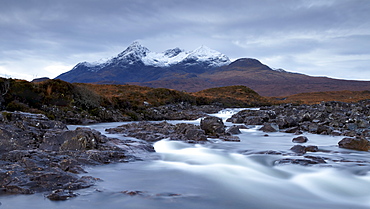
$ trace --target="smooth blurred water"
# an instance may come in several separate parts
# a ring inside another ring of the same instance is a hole
[[[351,209],[370,208],[370,195],[369,152],[362,152],[337,148],[337,143],[343,137],[338,137],[308,134],[304,134],[309,138],[309,142],[303,145],[315,145],[324,151],[305,154],[311,156],[323,157],[327,163],[307,166],[288,164],[276,164],[276,160],[289,158],[304,159],[304,156],[296,156],[289,149],[295,144],[291,141],[294,135],[285,133],[271,133],[267,136],[256,127],[248,129],[242,129],[240,136],[241,142],[226,142],[215,140],[211,143],[202,145],[188,144],[182,142],[162,140],[154,144],[156,153],[152,153],[148,160],[119,164],[106,165],[86,168],[89,175],[103,179],[93,187],[77,191],[80,195],[76,198],[60,202],[53,202],[43,197],[44,194],[0,196],[0,208],[87,208],[91,209],[104,208],[159,208],[223,209],[240,208],[295,208],[336,208]],[[108,124],[97,124],[88,126],[103,132],[106,127],[114,127],[123,123],[110,123]],[[225,119],[233,114],[233,110],[227,110],[215,115]],[[130,196],[123,191],[140,191],[141,194]],[[282,154],[260,154],[268,151],[275,151]],[[199,120],[186,122],[199,124]],[[169,121],[173,123],[178,123],[184,121]],[[119,135],[110,135],[116,137],[124,137]]]

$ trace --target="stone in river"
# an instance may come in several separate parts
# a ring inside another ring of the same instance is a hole
[[[309,139],[305,136],[299,136],[294,138],[293,137],[292,142],[297,143],[306,143],[308,140]]]
[[[370,147],[370,143],[366,138],[360,137],[345,137],[347,138],[343,138],[340,142],[339,140],[338,144],[340,148],[344,148],[356,150],[363,151],[368,151]]]

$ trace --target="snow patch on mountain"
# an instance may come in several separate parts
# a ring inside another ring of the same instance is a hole
[[[218,67],[229,64],[231,63],[230,59],[225,55],[215,50],[209,48],[203,45],[202,46],[198,48],[193,51],[189,52],[188,56],[184,59],[184,61],[191,60],[199,62],[205,62],[209,63],[209,66],[212,67]]]
[[[151,52],[146,55],[148,56],[143,57],[142,60],[145,65],[153,66],[158,67],[167,67],[181,63],[190,61],[194,64],[193,62],[206,62],[208,66],[213,67],[218,67],[229,64],[230,62],[229,58],[225,55],[215,50],[213,50],[205,46],[202,46],[192,51],[185,51],[178,48],[167,50],[161,53]]]
[[[96,72],[108,65],[121,63],[131,65],[141,61],[144,65],[158,67],[169,67],[178,64],[183,63],[187,65],[192,65],[197,63],[201,63],[205,64],[210,67],[219,67],[225,65],[227,65],[231,63],[230,59],[225,55],[215,50],[209,48],[205,46],[202,46],[192,51],[186,51],[182,49],[178,48],[170,49],[160,53],[152,52],[147,48],[143,46],[137,41],[132,43],[129,47],[115,57],[111,58],[107,60],[102,60],[95,62],[86,62],[80,63],[73,68],[77,68],[79,65],[83,65],[87,67],[89,71]]]
[[[187,56],[187,52],[181,49],[177,48],[173,49],[167,50],[166,51],[161,53],[153,52],[148,53],[144,58],[143,56],[142,61],[145,65],[159,67],[168,67],[172,65],[176,64],[180,62]]]

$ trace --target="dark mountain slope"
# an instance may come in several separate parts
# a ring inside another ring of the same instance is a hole
[[[244,85],[254,90],[263,96],[285,96],[299,93],[303,93],[323,91],[337,91],[346,90],[355,91],[370,90],[370,81],[359,81],[335,79],[324,77],[314,77],[296,73],[292,73],[280,70],[274,70],[254,59],[239,59],[227,66],[221,67],[212,72],[208,72],[200,74],[193,78],[188,78],[180,77],[155,81],[135,84],[153,87],[163,87],[194,92],[209,88],[236,85]]]

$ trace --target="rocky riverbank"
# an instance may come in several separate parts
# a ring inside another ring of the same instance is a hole
[[[119,133],[143,140],[126,140],[109,138],[95,130],[87,128],[79,128],[69,131],[65,123],[48,119],[45,115],[20,112],[11,112],[3,111],[0,115],[0,194],[31,194],[37,192],[46,192],[49,199],[56,200],[63,200],[77,195],[72,191],[88,187],[100,180],[85,174],[84,165],[96,165],[119,162],[126,162],[140,159],[136,154],[154,152],[153,142],[166,138],[184,141],[190,143],[203,143],[208,141],[206,137],[217,137],[227,140],[239,140],[226,132],[222,120],[215,117],[207,117],[202,120],[202,126],[182,123],[175,125],[164,122],[158,123],[142,122],[134,123],[106,130],[110,133]]]
[[[192,124],[183,123],[179,123],[175,125],[165,122],[156,123],[144,121],[137,123],[133,123],[127,124],[114,128],[106,129],[107,133],[120,134],[125,136],[137,138],[146,141],[151,142],[155,142],[164,139],[183,141],[189,143],[203,143],[208,142],[208,138],[218,138],[222,139],[226,141],[239,141],[239,138],[237,136],[233,136],[231,130],[235,130],[239,128],[232,127],[231,129],[226,130],[225,126],[222,120],[219,118],[211,116],[207,116],[200,121],[200,126]]]
[[[289,133],[294,133],[298,135],[307,132],[317,134],[339,136],[348,136],[339,143],[338,143],[340,147],[352,149],[362,150],[366,151],[370,149],[370,143],[368,143],[368,139],[370,136],[370,100],[366,100],[356,103],[330,102],[324,102],[320,104],[312,105],[298,105],[287,104],[276,106],[271,106],[261,107],[259,111],[253,110],[244,110],[234,115],[226,121],[236,123],[242,123],[246,125],[264,125],[261,129],[265,132],[276,132],[281,131]]]
[[[95,181],[100,180],[90,176],[82,176],[77,174],[86,173],[82,167],[86,165],[96,165],[117,162],[125,162],[138,159],[128,151],[133,149],[148,152],[154,151],[151,145],[144,142],[140,143],[108,138],[96,131],[88,128],[78,128],[75,130],[68,130],[66,125],[59,121],[49,120],[45,115],[19,112],[1,112],[0,117],[0,193],[25,194],[31,194],[37,192],[50,192],[50,199],[63,199],[76,195],[69,190],[81,189],[93,185]]]

